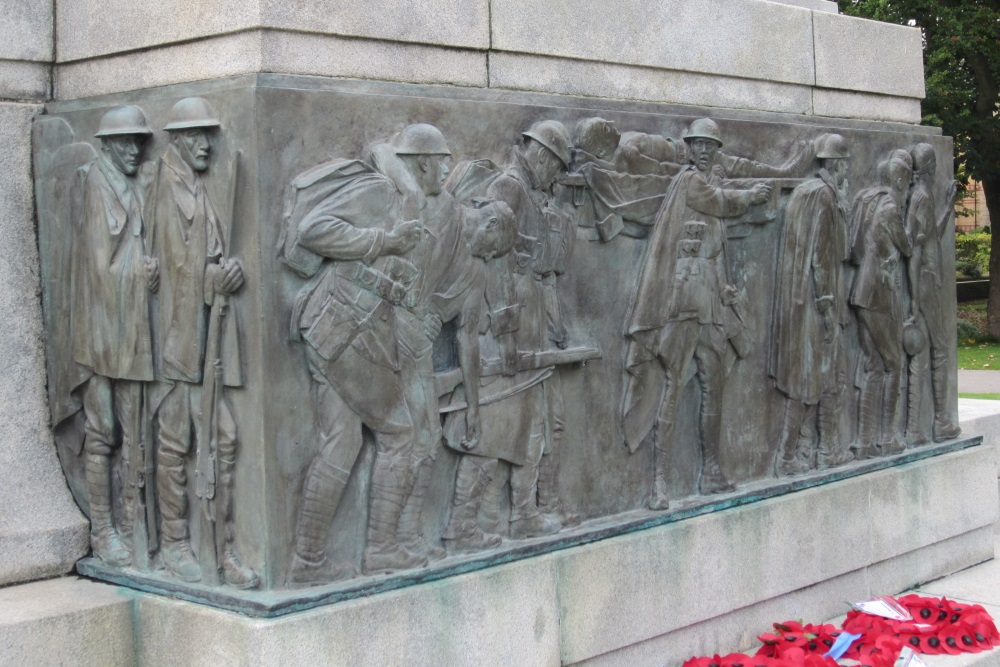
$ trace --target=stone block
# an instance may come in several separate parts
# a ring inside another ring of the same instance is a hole
[[[651,639],[763,600],[774,598],[974,531],[979,531],[979,548],[960,554],[964,565],[946,564],[934,574],[919,557],[908,567],[889,572],[900,589],[924,577],[939,576],[987,558],[992,549],[991,526],[997,515],[995,472],[992,448],[977,447],[739,508],[557,554],[564,657],[570,663]],[[959,498],[953,496],[956,483],[965,489]]]
[[[768,0],[776,3],[795,6],[816,11],[834,13],[838,13],[839,9],[835,0]]]
[[[198,605],[145,596],[139,600],[138,617],[143,633],[139,646],[139,663],[151,667],[182,664],[195,666],[224,664],[261,666],[297,664],[342,665],[346,667],[380,667],[386,665],[472,665],[497,664],[546,667],[559,665],[559,610],[556,606],[554,562],[545,557],[302,613],[275,620],[255,620]]]
[[[960,425],[964,432],[972,435],[981,434],[986,445],[1000,448],[1000,402],[989,400],[983,400],[963,398],[959,398],[959,413]]]
[[[657,667],[678,664],[693,656],[755,651],[759,644],[755,637],[771,629],[772,623],[790,618],[813,622],[834,617],[845,612],[845,601],[861,600],[880,595],[897,593],[908,588],[911,581],[951,573],[991,557],[993,550],[993,541],[988,529],[979,529],[871,566],[852,571],[808,586],[725,613],[704,622],[695,624],[603,654],[573,662],[574,667],[614,667],[621,665]]]
[[[0,23],[0,59],[48,62],[53,59],[53,9],[54,3],[31,0],[14,0],[4,3],[3,19]]]
[[[24,667],[46,667],[52,665],[100,665],[104,667],[129,667],[136,664],[132,625],[132,597],[122,589],[73,577],[68,577],[8,587],[0,589],[0,664]]]
[[[490,47],[489,25],[490,15],[489,0],[389,0],[381,2],[351,2],[347,0],[323,0],[305,3],[290,3],[279,0],[262,0],[261,5],[261,24],[267,27],[343,36],[362,37],[373,39],[479,49],[485,49]]]
[[[57,65],[54,74],[55,97],[63,100],[123,91],[265,71],[274,72],[472,86],[486,86],[486,57],[484,53],[412,44],[382,42],[280,31],[254,30],[159,48],[141,52]]]
[[[263,32],[261,44],[261,70],[268,72],[343,77],[419,83],[428,83],[485,87],[487,83],[486,53],[398,42],[386,42],[364,39],[347,39],[329,36],[269,30]]]
[[[284,3],[273,0],[249,5],[237,0],[215,0],[193,3],[176,0],[67,0],[57,4],[58,54],[60,63],[213,37],[262,28],[274,28],[322,34],[470,48],[487,48],[489,44],[489,13],[487,0],[424,0],[415,3],[398,0],[376,3],[359,3],[337,0],[303,3]]]
[[[910,123],[919,124],[921,120],[921,108],[919,99],[849,91],[815,88],[813,92],[813,111],[816,115],[833,117]]]
[[[783,112],[802,114],[811,112],[811,91],[808,86],[725,77],[674,70],[664,70],[645,67],[503,52],[489,54],[489,87],[589,96]]]
[[[666,0],[654,3],[633,0],[611,3],[604,0],[495,0],[492,4],[492,48],[496,50],[707,73],[728,76],[809,85],[815,81],[812,53],[812,12],[795,7],[754,0]]]
[[[49,98],[51,66],[46,63],[26,61],[0,61],[0,99],[35,101],[45,101]]]
[[[181,0],[68,0],[57,4],[55,19],[57,39],[57,62],[66,62],[122,52],[228,34],[260,26],[259,3],[247,3],[236,0],[215,0],[193,3]],[[205,57],[210,60],[225,59],[229,54],[224,49],[210,51]]]
[[[0,185],[0,247],[5,248],[0,258],[0,310],[5,316],[5,332],[0,341],[0,508],[0,585],[68,573],[74,562],[88,552],[88,526],[71,497],[59,464],[48,423],[39,283],[38,255],[33,222],[33,196],[31,176],[30,120],[41,111],[41,105],[0,103],[0,172],[6,176]]]
[[[925,93],[923,73],[921,31],[916,28],[827,13],[813,13],[815,53],[815,83],[818,87],[884,94],[923,99]]]
[[[870,522],[871,562],[878,562],[946,539],[954,535],[989,526],[998,519],[998,505],[996,477],[996,450],[991,447],[982,446],[918,462],[907,467],[906,474],[894,474],[888,470],[868,475],[871,507],[867,515]],[[901,508],[897,514],[880,508]]]
[[[919,592],[926,595],[943,596],[952,599],[960,599],[983,604],[992,603],[996,604],[1000,599],[1000,561],[994,560],[956,574],[939,581],[935,581],[918,587]]]

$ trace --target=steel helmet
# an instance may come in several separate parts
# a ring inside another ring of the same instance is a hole
[[[406,127],[395,139],[395,154],[400,155],[452,155],[444,136],[438,128],[428,124],[414,124]]]
[[[199,97],[191,97],[180,100],[172,107],[168,121],[163,129],[167,131],[173,131],[198,128],[212,128],[219,127],[221,123],[206,100]]]
[[[910,153],[912,158],[914,171],[919,173],[934,172],[936,165],[936,156],[933,146],[927,143],[919,143],[911,149]]]
[[[824,134],[817,138],[816,143],[816,157],[822,159],[841,159],[850,157],[850,153],[846,141],[842,135],[829,133]]]
[[[572,146],[569,134],[564,125],[560,122],[552,120],[545,120],[533,124],[528,131],[522,133],[522,136],[535,140],[551,152],[568,168],[570,163]]]
[[[712,119],[706,118],[701,118],[692,122],[687,132],[683,135],[683,139],[687,142],[694,139],[699,138],[711,139],[717,142],[720,148],[723,144],[720,131],[716,123]]]
[[[152,132],[148,125],[144,114],[138,106],[126,105],[112,108],[102,116],[98,130],[94,136],[101,137],[120,135],[151,135]]]

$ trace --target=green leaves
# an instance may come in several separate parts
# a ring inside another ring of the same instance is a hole
[[[1000,174],[1000,119],[997,115],[1000,102],[1000,4],[995,0],[839,0],[840,12],[849,15],[919,27],[923,33],[926,94],[922,107],[924,123],[941,126],[945,134],[955,138],[956,161],[966,164],[969,175],[980,181]]]

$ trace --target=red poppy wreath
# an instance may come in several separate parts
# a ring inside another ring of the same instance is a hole
[[[960,603],[943,598],[930,598],[913,594],[900,597],[894,601],[909,613],[911,620],[895,620],[855,610],[849,612],[841,628],[828,624],[815,625],[792,621],[774,624],[774,631],[765,633],[758,637],[762,644],[755,655],[735,654],[694,657],[684,663],[682,667],[838,667],[840,657],[868,667],[892,667],[905,647],[922,654],[952,654],[981,652],[1000,645],[1000,638],[991,616],[981,605]]]

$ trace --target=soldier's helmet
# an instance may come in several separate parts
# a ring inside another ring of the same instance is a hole
[[[163,129],[167,131],[174,131],[199,128],[214,128],[219,127],[221,123],[209,104],[205,99],[198,97],[190,97],[178,101],[172,108],[167,123]]]
[[[554,120],[545,120],[534,123],[522,136],[535,140],[551,152],[568,168],[570,163],[572,146],[569,133],[562,123]]]
[[[816,143],[816,157],[822,159],[835,159],[850,158],[850,153],[846,141],[842,135],[829,133],[824,134],[817,138]]]
[[[414,124],[405,128],[395,139],[395,154],[400,155],[452,155],[442,131],[432,125],[426,124]]]
[[[903,343],[904,349],[909,356],[915,356],[923,351],[926,346],[926,339],[924,334],[920,327],[914,322],[910,321],[905,323],[903,331]]]
[[[699,138],[715,140],[720,148],[723,144],[720,131],[717,124],[712,119],[706,118],[701,118],[692,122],[689,128],[682,138],[687,142]]]
[[[936,157],[933,146],[927,143],[920,143],[915,146],[910,151],[913,162],[913,167],[915,172],[922,173],[933,171],[936,165]]]
[[[102,118],[98,130],[94,136],[99,138],[120,135],[141,135],[150,136],[152,132],[148,125],[144,114],[140,108],[130,105],[126,105],[113,108],[105,113]]]

